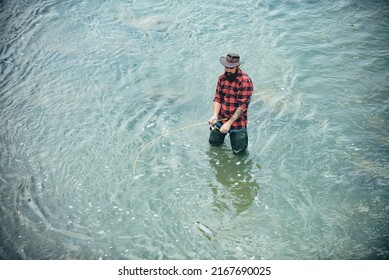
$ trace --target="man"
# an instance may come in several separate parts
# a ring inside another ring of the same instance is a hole
[[[213,106],[213,115],[210,119],[211,131],[209,139],[210,144],[214,146],[219,146],[223,144],[226,133],[230,133],[231,146],[234,154],[244,154],[248,145],[247,124],[248,120],[247,115],[247,111],[251,98],[253,90],[253,84],[249,76],[239,68],[240,64],[240,56],[233,53],[229,53],[224,57],[220,57],[220,62],[225,68],[225,73],[218,78],[217,86]]]

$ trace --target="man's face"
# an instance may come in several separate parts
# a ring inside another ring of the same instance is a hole
[[[231,68],[225,67],[225,72],[228,73],[234,74],[236,71],[237,67],[233,67]]]
[[[238,73],[237,72],[237,67],[230,68],[226,67],[225,67],[225,76],[228,81],[233,82],[236,78]]]

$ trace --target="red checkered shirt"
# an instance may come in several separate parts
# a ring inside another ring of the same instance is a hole
[[[218,79],[215,97],[213,101],[221,104],[221,109],[218,118],[222,119],[226,118],[227,120],[231,118],[239,107],[245,110],[242,116],[234,122],[231,127],[232,130],[237,130],[245,128],[247,124],[248,120],[247,115],[247,111],[251,98],[253,90],[253,84],[249,76],[244,72],[238,68],[238,72],[237,77],[235,81],[231,82],[226,79],[225,74],[222,74]],[[221,121],[224,123],[227,121]]]

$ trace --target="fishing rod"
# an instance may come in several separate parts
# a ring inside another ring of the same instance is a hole
[[[179,131],[182,131],[189,128],[198,126],[210,123],[208,121],[206,122],[202,122],[186,126],[173,130],[167,132],[162,134],[145,144],[138,153],[133,163],[133,167],[132,172],[133,178],[135,178],[136,170],[136,164],[142,152],[150,145],[163,137]],[[214,125],[210,127],[211,131],[213,129],[219,129]],[[225,120],[227,119],[218,119],[215,121],[220,121]]]

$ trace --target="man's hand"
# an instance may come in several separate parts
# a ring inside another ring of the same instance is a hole
[[[226,133],[230,130],[231,126],[231,123],[229,122],[227,122],[221,126],[220,131],[221,132],[225,134]]]
[[[212,125],[216,124],[217,120],[217,117],[213,115],[208,122],[211,126]]]

